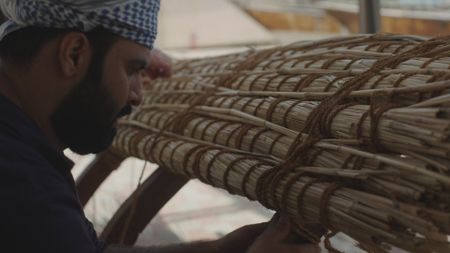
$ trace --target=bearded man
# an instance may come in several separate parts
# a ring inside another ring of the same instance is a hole
[[[115,123],[119,117],[130,114],[132,106],[137,106],[142,101],[141,72],[150,68],[152,77],[168,74],[171,70],[155,51],[151,52],[156,35],[159,0],[1,0],[0,7],[8,20],[0,28],[0,198],[3,204],[0,210],[0,248],[2,252],[83,253],[105,252],[112,253],[141,252],[169,253],[206,252],[262,252],[300,252],[305,253],[318,252],[315,245],[299,245],[286,243],[290,226],[286,219],[275,219],[269,224],[250,225],[237,230],[218,240],[163,247],[131,248],[105,244],[99,241],[91,224],[87,219],[78,200],[73,178],[70,171],[74,163],[63,155],[63,149],[69,148],[79,154],[97,153],[103,151],[111,144],[116,132]]]

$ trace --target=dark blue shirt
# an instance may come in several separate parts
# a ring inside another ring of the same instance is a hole
[[[87,220],[78,199],[73,178],[70,171],[74,164],[63,153],[50,144],[38,126],[14,104],[0,94],[0,248],[0,252],[17,253],[41,252],[46,253],[91,253],[103,251],[104,244],[99,242],[91,223]]]

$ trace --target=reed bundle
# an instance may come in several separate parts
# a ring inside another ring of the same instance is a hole
[[[393,246],[413,252],[449,252],[450,246],[447,237],[450,233],[450,46],[449,38],[437,38],[429,40],[411,36],[387,35],[359,35],[312,42],[295,43],[287,46],[218,57],[181,61],[175,64],[175,73],[173,77],[150,82],[145,91],[145,101],[134,113],[122,121],[113,146],[117,152],[152,161],[178,174],[199,179],[206,183],[258,201],[268,208],[287,213],[295,224],[297,232],[317,242],[321,237],[307,229],[310,224],[319,223],[331,231],[327,236],[326,244],[330,251],[335,252],[328,240],[335,232],[344,232],[358,241],[363,248],[370,252],[388,252]]]

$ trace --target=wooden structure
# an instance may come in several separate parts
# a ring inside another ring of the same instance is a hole
[[[140,234],[164,205],[187,183],[188,179],[172,174],[167,170],[159,167],[150,177],[146,179],[139,189],[134,192],[122,205],[109,222],[100,237],[103,240],[108,243],[115,244],[133,245]],[[82,175],[78,178],[76,182],[80,200],[83,206],[87,203],[101,184],[109,175],[113,171],[117,169],[125,158],[111,150],[98,155],[84,171]],[[139,201],[144,199],[150,199],[153,201]]]
[[[449,25],[450,15],[446,12],[437,10],[433,11],[405,10],[386,8],[382,8],[380,11],[380,16],[379,21],[381,29],[378,31],[383,32],[401,34],[411,34],[425,36],[440,36],[450,34],[450,23]],[[330,15],[339,21],[342,25],[346,27],[350,33],[356,33],[360,31],[360,16],[358,6],[349,4],[333,3],[327,3],[327,5],[320,6]]]
[[[356,4],[340,3],[336,1],[318,5],[295,9],[256,8],[251,6],[247,8],[242,6],[249,14],[269,29],[280,30],[289,30],[306,31],[330,33],[341,33],[345,32],[349,33],[370,32],[376,31],[399,34],[411,34],[425,36],[437,36],[450,34],[450,16],[447,12],[436,9],[435,11],[405,10],[390,8],[382,8],[379,12],[381,17],[377,18],[375,6],[373,6],[377,1],[360,0],[367,3],[361,7],[369,11],[363,13],[362,18],[365,22],[365,26],[379,23],[380,30],[375,28],[367,30],[360,28],[361,20],[360,9]],[[370,14],[365,16],[364,13]]]

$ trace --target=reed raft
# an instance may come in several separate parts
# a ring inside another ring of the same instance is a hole
[[[350,36],[312,42],[304,42],[262,50],[250,50],[239,54],[176,62],[173,77],[149,82],[145,90],[145,101],[134,113],[120,122],[113,148],[117,152],[151,161],[177,174],[198,179],[206,183],[259,202],[268,208],[288,214],[295,226],[296,231],[312,241],[318,241],[321,237],[307,228],[312,224],[320,223],[329,230],[325,243],[330,252],[338,252],[330,245],[329,238],[337,232],[343,232],[358,241],[361,247],[369,252],[388,252],[395,247],[412,252],[450,252],[450,246],[447,237],[450,233],[450,38],[423,39],[419,37],[379,34]]]

